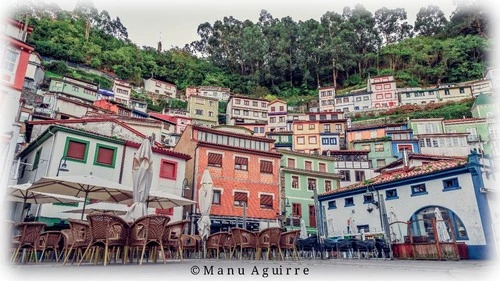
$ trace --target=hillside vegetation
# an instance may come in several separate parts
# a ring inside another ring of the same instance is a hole
[[[448,20],[436,6],[423,7],[418,13],[414,24],[408,23],[406,10],[381,8],[373,14],[360,5],[344,8],[342,14],[328,11],[318,20],[294,21],[291,17],[275,18],[263,9],[257,22],[226,17],[213,23],[201,23],[198,28],[199,40],[182,47],[159,51],[151,46],[138,46],[128,39],[127,30],[118,17],[112,18],[107,11],[97,11],[90,1],[79,1],[73,11],[62,11],[57,5],[40,2],[19,2],[11,10],[12,16],[24,20],[29,19],[29,24],[35,28],[28,40],[42,56],[90,67],[131,82],[139,87],[143,78],[153,77],[175,83],[181,91],[189,86],[206,85],[228,87],[235,93],[250,94],[261,97],[285,99],[293,107],[316,99],[318,87],[335,85],[339,91],[366,86],[366,77],[385,74],[394,75],[400,87],[426,86],[438,83],[451,83],[481,78],[487,66],[488,53],[491,49],[488,33],[488,16],[482,7],[460,4]],[[96,76],[91,78],[102,86],[107,82]]]

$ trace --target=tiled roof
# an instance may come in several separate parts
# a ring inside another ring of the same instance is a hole
[[[175,116],[171,116],[164,114],[150,112],[149,115],[159,119],[163,121],[169,122],[175,124],[177,123],[177,117]]]
[[[468,157],[460,156],[448,156],[440,155],[428,154],[412,153],[408,153],[408,157],[410,161],[411,159],[432,160],[438,161],[445,160],[466,160],[467,158]],[[392,162],[385,166],[378,168],[373,171],[378,172],[379,172],[385,169],[395,167],[403,163],[403,159],[401,158]]]
[[[369,186],[378,185],[397,181],[421,176],[455,168],[465,165],[467,161],[464,159],[456,160],[445,160],[434,162],[420,166],[415,167],[412,169],[407,171],[401,170],[391,173],[383,174],[373,178],[351,185],[345,187],[320,194],[319,196],[324,196],[332,194],[336,194],[341,193],[347,191],[354,190],[363,189]]]
[[[204,126],[191,125],[193,129],[194,130],[203,131],[205,132],[217,134],[229,136],[236,137],[244,138],[252,140],[269,142],[270,143],[274,143],[275,141],[274,139],[270,139],[265,137],[260,137],[242,134],[220,130],[216,130],[211,128],[203,127]]]

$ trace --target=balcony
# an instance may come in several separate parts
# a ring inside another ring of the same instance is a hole
[[[478,135],[468,135],[467,137],[467,141],[470,143],[471,142],[481,142],[481,137]]]

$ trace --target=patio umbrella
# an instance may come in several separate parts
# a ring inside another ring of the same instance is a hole
[[[189,205],[195,204],[196,202],[167,192],[155,190],[151,190],[147,196],[145,202],[147,207],[151,208],[166,209],[174,207]],[[129,205],[134,203],[133,198],[127,198],[127,196],[118,196],[117,198],[119,203]],[[124,198],[121,201],[120,198]]]
[[[146,200],[151,188],[153,170],[152,151],[150,140],[145,138],[135,155],[133,161],[132,172],[133,184],[133,203],[125,216],[125,220],[132,221],[147,214]]]
[[[439,208],[437,206],[434,211],[434,213],[436,221],[436,226],[439,242],[446,242],[450,241],[450,236],[447,229],[445,221],[443,220],[441,212]]]
[[[305,222],[303,218],[301,218],[300,221],[300,233],[299,237],[302,239],[304,239],[308,238],[307,230],[306,227]]]
[[[70,175],[72,176],[43,177],[33,184],[28,190],[34,191],[66,195],[78,197],[83,197],[85,202],[89,199],[93,199],[108,202],[119,202],[124,199],[133,197],[132,190],[130,187],[113,181],[94,176]],[[82,210],[82,219],[85,212],[85,204]]]
[[[129,208],[127,205],[115,203],[103,202],[96,202],[98,203],[94,203],[86,205],[85,207],[84,214],[88,214],[95,211],[105,212],[112,212],[117,215],[125,215],[127,212]],[[73,209],[68,210],[61,212],[64,213],[81,213],[83,209],[84,208],[75,208]]]
[[[213,182],[210,174],[208,170],[205,170],[202,177],[201,183],[201,187],[198,193],[198,203],[201,217],[198,221],[198,228],[199,234],[204,241],[210,234],[210,224],[211,226],[210,216],[209,216],[213,198]]]
[[[82,202],[84,199],[76,197],[47,193],[35,192],[28,189],[33,185],[30,183],[25,184],[15,185],[8,186],[7,191],[5,198],[6,201],[23,202],[23,207],[20,219],[22,221],[24,213],[24,206],[28,203],[38,204],[55,203],[65,203]]]

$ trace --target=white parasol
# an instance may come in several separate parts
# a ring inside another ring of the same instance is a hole
[[[145,138],[135,155],[133,161],[132,171],[133,183],[133,203],[125,216],[125,220],[132,221],[147,214],[147,207],[146,200],[149,194],[151,187],[153,171],[152,152],[150,140]]]
[[[445,221],[443,220],[441,212],[439,208],[437,206],[434,211],[434,213],[436,221],[436,227],[438,235],[439,242],[447,242],[451,240],[446,225]]]
[[[302,239],[304,239],[308,238],[307,230],[306,227],[305,222],[303,218],[301,218],[300,221],[300,236],[298,236]]]
[[[212,203],[213,197],[213,182],[210,174],[208,170],[205,170],[202,177],[201,183],[201,187],[198,193],[198,203],[201,217],[198,221],[198,228],[199,234],[204,241],[210,234],[210,227],[211,223],[210,218],[210,211]]]

